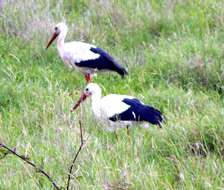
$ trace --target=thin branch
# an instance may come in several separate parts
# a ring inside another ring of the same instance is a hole
[[[11,153],[24,161],[28,164],[32,166],[34,169],[35,167],[36,172],[38,172],[42,174],[51,182],[53,186],[56,190],[60,190],[60,189],[54,180],[44,171],[37,166],[32,162],[28,160],[28,158],[22,155],[19,155],[18,152],[17,154],[15,150],[9,148],[5,145],[1,143],[0,144],[0,148],[3,148],[7,150]]]
[[[67,184],[66,189],[69,190],[70,182],[73,168],[80,152],[82,149],[84,145],[83,135],[82,126],[81,120],[79,120],[80,134],[80,145],[78,151],[76,153],[71,165],[69,169]]]
[[[3,152],[1,158],[0,156],[0,160],[4,159],[7,155],[11,154],[11,152],[7,150],[5,151],[7,152]],[[14,151],[16,151],[16,148],[11,149]],[[0,143],[0,149],[2,147]]]

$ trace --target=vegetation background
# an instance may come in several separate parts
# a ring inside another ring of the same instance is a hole
[[[17,151],[27,156],[45,170],[57,181],[60,186],[64,186],[71,160],[79,145],[79,134],[78,119],[82,120],[85,137],[89,136],[88,142],[78,158],[72,180],[72,189],[102,189],[107,190],[118,189],[122,190],[131,189],[224,189],[224,128],[223,124],[224,106],[224,0],[218,0],[63,0],[4,0],[0,0],[0,141],[12,147],[16,147]],[[92,117],[89,102],[85,103],[79,111],[71,114],[69,110],[85,85],[83,78],[78,72],[71,71],[64,66],[57,53],[55,45],[46,51],[45,46],[54,25],[62,20],[67,22],[69,29],[67,41],[76,40],[95,44],[109,52],[123,65],[128,68],[130,75],[123,81],[116,74],[110,73],[100,74],[93,80],[103,88],[103,94],[114,93],[129,94],[137,97],[147,103],[160,109],[168,119],[162,130],[153,126],[149,129],[139,128],[137,125],[130,130],[130,141],[125,130],[118,130],[118,142],[112,133],[106,132]],[[50,189],[51,185],[46,179],[12,155],[8,155],[5,159],[0,159],[0,190],[7,190],[21,189],[25,190],[36,189]]]

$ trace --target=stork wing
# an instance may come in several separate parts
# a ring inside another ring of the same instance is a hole
[[[102,113],[106,114],[106,117],[109,118],[115,115],[115,114],[119,114],[123,112],[129,108],[130,106],[122,101],[123,99],[128,98],[132,99],[135,97],[123,95],[111,94],[102,98],[100,102],[100,108]]]

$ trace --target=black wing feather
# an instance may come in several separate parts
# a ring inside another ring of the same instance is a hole
[[[116,72],[122,76],[122,77],[127,74],[128,74],[125,68],[124,68],[113,59],[108,53],[103,50],[99,48],[90,47],[90,51],[92,51],[92,52],[100,55],[99,58],[88,60],[83,61],[76,63],[75,62],[76,66],[81,67],[86,67],[95,69],[100,70],[111,70]]]
[[[156,125],[160,125],[160,124],[163,120],[162,113],[158,110],[150,106],[142,104],[138,99],[130,99],[126,98],[122,101],[125,103],[131,106],[130,107],[130,108],[123,112],[119,114],[116,114],[108,119],[115,122],[116,121],[120,120],[125,121],[146,121],[152,124]]]

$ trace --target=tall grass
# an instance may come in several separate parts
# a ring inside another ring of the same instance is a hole
[[[58,1],[53,6],[53,1],[47,0],[49,1],[30,0],[32,1],[26,0],[21,1],[17,0],[7,0],[2,2],[2,8],[0,16],[1,16],[1,25],[0,30],[1,32],[11,36],[17,36],[20,38],[27,40],[38,40],[42,36],[46,37],[46,29],[53,26],[57,20],[63,20],[63,12],[61,12],[63,5],[63,1]]]

